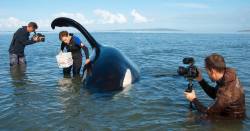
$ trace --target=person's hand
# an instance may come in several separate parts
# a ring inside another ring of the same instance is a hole
[[[192,90],[192,92],[184,92],[184,93],[186,97],[186,99],[188,99],[191,103],[196,97],[195,90]]]
[[[90,63],[90,59],[86,59],[85,63],[86,65]]]
[[[32,38],[34,40],[32,41],[38,42],[39,41],[39,37],[37,36],[36,36]]]
[[[203,79],[202,77],[202,73],[201,69],[197,69],[198,71],[198,75],[195,79],[199,82]]]

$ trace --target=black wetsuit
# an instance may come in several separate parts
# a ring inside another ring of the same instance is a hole
[[[26,45],[28,45],[36,43],[35,41],[29,39],[30,34],[27,30],[27,26],[23,26],[23,27],[18,29],[14,34],[9,48],[10,59],[10,63],[11,67],[13,65],[19,64],[23,64],[27,63],[25,61],[25,57],[24,50]]]
[[[66,46],[67,52],[71,52],[72,53],[73,65],[67,68],[65,68],[64,67],[63,72],[65,76],[70,76],[70,73],[73,66],[73,76],[78,76],[80,75],[80,71],[82,64],[82,58],[81,47],[84,51],[86,59],[90,58],[89,57],[89,54],[88,49],[84,44],[82,47],[81,43],[82,43],[79,38],[73,35],[71,35],[72,37],[69,44],[62,43],[61,46],[61,50],[63,51]]]
[[[203,89],[207,94],[209,96],[214,99],[215,99],[215,103],[211,106],[207,108],[196,98],[193,101],[194,105],[196,106],[197,110],[209,116],[221,116],[235,118],[244,118],[245,116],[245,97],[243,89],[237,76],[236,75],[235,70],[228,68],[227,68],[222,79],[218,81],[217,80],[217,85],[215,88],[208,85],[206,81],[204,79],[201,81],[199,83]]]

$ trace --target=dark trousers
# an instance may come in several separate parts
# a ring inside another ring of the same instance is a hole
[[[78,59],[73,59],[73,65],[67,68],[64,68],[63,71],[64,76],[66,77],[70,76],[70,74],[73,67],[73,76],[75,77],[76,76],[80,76],[80,72],[82,64],[82,58],[76,58]]]
[[[25,66],[26,65],[26,61],[25,56],[20,56],[16,54],[9,54],[10,66],[23,65]]]

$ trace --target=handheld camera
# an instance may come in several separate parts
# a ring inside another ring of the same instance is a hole
[[[179,75],[183,76],[189,80],[191,80],[195,79],[198,75],[198,73],[199,73],[197,68],[194,64],[195,62],[193,58],[191,57],[187,57],[189,58],[184,58],[183,60],[183,64],[190,65],[186,67],[183,66],[179,66],[178,70],[177,71]]]
[[[197,68],[194,64],[195,62],[194,58],[190,57],[186,58],[183,59],[183,64],[189,65],[185,67],[183,66],[179,66],[178,71],[177,69],[177,73],[181,76],[184,76],[188,81],[189,82],[188,85],[187,90],[186,88],[185,92],[192,92],[193,88],[193,78],[194,80],[197,76],[198,78],[199,73]],[[190,107],[192,110],[192,104],[190,101]]]
[[[39,41],[40,42],[44,42],[45,40],[45,35],[42,35],[44,34],[34,32],[33,38],[36,37],[38,37]]]

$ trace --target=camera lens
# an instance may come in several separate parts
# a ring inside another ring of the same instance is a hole
[[[44,36],[43,38],[42,36],[41,41],[44,42],[45,40]]]
[[[178,74],[182,76],[186,75],[188,72],[189,71],[185,68],[186,67],[180,66],[177,71]]]

